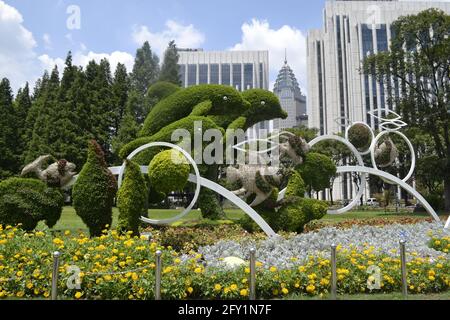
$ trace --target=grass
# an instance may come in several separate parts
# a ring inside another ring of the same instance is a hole
[[[394,219],[402,217],[413,217],[426,219],[430,216],[426,213],[402,213],[378,211],[354,211],[341,215],[327,215],[321,220],[328,224],[332,224],[350,219],[362,219],[379,218]],[[215,221],[202,219],[200,211],[196,210],[192,211],[180,220],[172,224],[174,226],[190,226],[198,224],[211,224],[209,225],[232,223],[241,218],[244,214],[241,210],[237,209],[225,209],[226,216],[224,220],[219,220]],[[73,207],[64,207],[61,218],[54,229],[57,231],[64,230],[68,230],[75,231],[80,229],[84,231],[88,229],[77,215]],[[181,213],[182,210],[172,210],[156,209],[154,210],[149,210],[149,217],[153,219],[165,219],[173,217]],[[117,208],[113,208],[113,228],[116,227],[118,215],[119,214]],[[44,224],[40,223],[39,228],[44,228]]]
[[[450,300],[450,291],[441,293],[419,294],[412,294],[408,295],[406,299],[404,299],[402,293],[376,294],[366,294],[344,295],[339,295],[336,300],[449,300]],[[318,296],[313,297],[305,296],[293,295],[285,298],[285,300],[327,300],[331,297],[327,296],[322,297]]]

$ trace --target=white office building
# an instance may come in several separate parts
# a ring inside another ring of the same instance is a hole
[[[277,96],[283,109],[287,112],[288,116],[286,119],[277,119],[273,120],[273,128],[282,131],[283,129],[292,128],[303,126],[307,126],[307,121],[306,98],[302,93],[297,80],[293,71],[288,64],[287,58],[277,77],[274,87],[274,92]]]
[[[450,13],[450,2],[410,1],[352,1],[339,0],[335,1],[327,1],[323,13],[323,29],[312,30],[308,31],[307,50],[308,84],[308,103],[309,126],[320,129],[321,134],[331,134],[344,132],[345,126],[349,123],[362,120],[374,128],[378,125],[373,117],[369,116],[368,112],[382,108],[392,108],[387,103],[387,98],[384,93],[384,84],[378,82],[370,76],[362,75],[360,71],[364,57],[370,54],[388,50],[392,35],[392,23],[401,16],[415,14],[430,8],[437,8]]]
[[[204,51],[201,49],[179,49],[180,60],[179,58],[180,76],[183,88],[203,84],[211,84],[230,85],[240,91],[256,88],[269,90],[269,51]],[[256,137],[258,129],[269,129],[266,121],[256,125],[248,131],[248,137]]]
[[[386,83],[380,83],[370,76],[361,74],[360,70],[364,57],[370,54],[389,50],[390,41],[393,36],[392,23],[401,16],[415,14],[430,8],[437,8],[450,13],[450,2],[410,1],[342,1],[327,1],[323,13],[323,29],[309,30],[307,44],[308,90],[307,106],[309,126],[320,129],[320,134],[330,134],[343,133],[348,124],[358,121],[362,121],[368,124],[374,129],[378,129],[378,122],[368,113],[381,109],[394,109],[396,106],[389,105],[385,91]],[[356,191],[352,183],[340,182],[339,185],[344,187],[335,187],[335,199],[349,199]]]

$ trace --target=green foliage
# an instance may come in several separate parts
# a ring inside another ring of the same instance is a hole
[[[352,125],[348,131],[348,138],[351,143],[360,151],[364,151],[368,149],[370,147],[372,136],[369,128],[365,125],[358,123],[353,125]]]
[[[123,118],[117,135],[112,141],[112,147],[115,154],[119,157],[120,151],[124,145],[136,139],[139,131],[139,127],[132,112],[127,111]]]
[[[89,144],[87,161],[83,167],[75,184],[72,193],[74,207],[77,213],[88,227],[91,237],[100,236],[103,230],[111,226],[112,218],[112,208],[117,189],[116,182],[114,177],[107,167],[101,147],[94,141],[90,141]]]
[[[150,45],[146,40],[141,48],[138,49],[136,53],[133,69],[131,75],[131,83],[134,90],[135,90],[143,97],[146,93],[148,89],[158,78],[160,70],[159,63],[159,59],[157,55],[152,51]]]
[[[248,103],[244,101],[239,92],[233,88],[228,86],[214,85],[199,85],[180,90],[159,102],[151,111],[148,116],[140,133],[141,137],[153,135],[166,126],[186,117],[190,115],[196,105],[207,100],[211,101],[212,107],[208,115],[215,118],[211,119],[218,125],[224,128],[248,109]]]
[[[15,115],[15,111],[13,105],[13,99],[11,87],[8,79],[5,78],[0,81],[0,110],[2,114],[0,118],[0,180],[10,176],[16,173],[18,169],[18,160],[19,160],[17,147],[19,142]]]
[[[242,129],[246,130],[256,124],[262,121],[274,119],[278,118],[285,119],[287,118],[287,114],[282,108],[279,101],[278,97],[271,92],[266,90],[258,89],[245,90],[247,91],[242,92],[242,97],[250,103],[250,108],[243,114],[246,118],[246,126]]]
[[[309,128],[305,126],[301,126],[300,128],[288,128],[285,130],[294,134],[299,137],[301,137],[307,141],[308,142],[309,142],[316,138],[318,134],[319,130],[315,128]]]
[[[386,96],[397,106],[397,110],[410,128],[418,129],[424,134],[428,134],[433,143],[433,153],[445,163],[444,173],[442,177],[445,187],[446,210],[450,210],[450,132],[449,128],[450,118],[449,108],[450,94],[450,84],[448,73],[450,66],[450,39],[449,35],[450,25],[450,14],[437,9],[428,9],[417,14],[404,16],[400,18],[392,24],[393,35],[390,51],[377,53],[365,59],[363,67],[364,73],[374,75],[378,80],[385,79],[392,79],[401,83],[400,94],[393,88],[386,91]]]
[[[437,211],[442,210],[444,209],[445,205],[444,199],[442,195],[443,194],[434,193],[428,194],[430,195],[425,196],[426,201],[431,205],[433,209]]]
[[[117,137],[119,133],[123,120],[127,112],[127,104],[128,96],[131,86],[129,76],[126,69],[125,65],[118,63],[116,69],[113,81],[111,86],[112,94],[112,99],[113,109],[112,120],[111,133],[113,137]]]
[[[305,182],[299,172],[295,171],[294,171],[289,178],[286,192],[285,196],[288,197],[298,197],[303,198],[305,194],[306,190]]]
[[[282,230],[287,231],[301,233],[305,225],[312,220],[318,220],[327,214],[328,205],[325,201],[303,198],[293,197],[288,199],[279,211],[277,227]]]
[[[123,232],[131,231],[133,236],[138,236],[139,232],[140,218],[144,211],[147,199],[147,187],[144,178],[141,173],[139,165],[127,160],[124,178],[123,182],[117,194],[117,206],[119,210],[119,230]]]
[[[160,81],[165,81],[173,83],[177,85],[181,85],[178,62],[179,60],[179,56],[177,47],[174,41],[170,41],[169,45],[164,54],[164,59],[163,61],[159,78]]]
[[[431,155],[429,156],[425,156],[418,159],[417,162],[415,174],[416,178],[420,184],[426,187],[429,193],[435,193],[442,185],[442,178],[445,174],[445,164],[444,160],[435,155]]]
[[[62,194],[60,190],[48,187],[44,182],[36,179],[11,178],[0,182],[0,224],[5,225],[11,225],[15,226],[21,223],[21,228],[27,231],[32,231],[37,225],[39,221],[44,220],[48,227],[51,228],[55,225],[61,216],[62,208],[64,203]]]
[[[220,218],[223,214],[223,211],[218,200],[218,194],[211,190],[206,188],[202,188],[199,196],[198,203],[199,207],[200,207],[203,218],[207,219],[216,220]]]
[[[18,158],[18,164],[24,164],[25,160],[24,158],[24,154],[26,150],[28,140],[27,135],[27,129],[26,122],[27,116],[32,105],[29,88],[28,81],[24,87],[25,88],[20,88],[16,97],[14,106],[15,112],[15,123],[14,123],[17,128],[18,145],[16,147],[16,154]]]
[[[298,170],[306,185],[310,192],[313,190],[320,191],[329,187],[332,178],[336,173],[336,166],[330,158],[322,154],[310,152],[307,155],[304,163],[299,166]]]
[[[159,81],[155,83],[149,88],[149,89],[147,93],[147,98],[157,99],[158,102],[164,99],[180,90],[181,88],[177,85],[173,83],[165,81]]]
[[[185,186],[189,176],[190,168],[189,164],[184,156],[181,152],[174,150],[166,150],[155,156],[150,163],[149,168],[149,173],[150,183],[155,190],[167,194],[172,191],[181,191]]]
[[[255,181],[255,183],[258,189],[265,193],[270,193],[273,187],[273,186],[270,185],[260,173],[259,170],[256,174]]]

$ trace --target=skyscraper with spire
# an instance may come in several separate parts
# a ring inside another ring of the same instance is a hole
[[[299,127],[303,125],[308,126],[308,120],[306,104],[306,98],[302,93],[297,80],[292,70],[288,64],[287,57],[287,52],[285,52],[285,59],[284,64],[277,77],[274,87],[274,92],[279,98],[282,108],[288,113],[288,117],[285,119],[277,119],[273,120],[273,129],[277,129],[281,130],[289,128]]]

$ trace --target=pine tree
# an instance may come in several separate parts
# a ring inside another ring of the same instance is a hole
[[[16,173],[19,167],[18,163],[17,150],[18,136],[16,122],[15,124],[16,117],[13,105],[13,96],[9,80],[5,78],[0,81],[0,110],[1,114],[0,121],[0,180],[10,176]]]
[[[160,70],[159,63],[159,59],[156,54],[152,52],[151,48],[148,42],[146,41],[141,48],[137,50],[133,70],[131,75],[132,87],[143,96],[145,95],[149,87],[158,79]]]
[[[86,92],[87,104],[89,115],[89,124],[87,128],[93,137],[100,145],[104,151],[107,162],[112,163],[111,142],[111,128],[113,125],[113,110],[112,79],[109,62],[104,58],[98,65],[95,61],[91,61],[86,68],[87,88]]]
[[[167,50],[165,51],[163,63],[161,69],[159,80],[173,83],[177,85],[181,85],[179,70],[178,62],[179,60],[179,56],[177,47],[175,41],[171,41],[168,46]]]
[[[116,69],[112,85],[113,112],[113,120],[112,133],[113,137],[117,137],[121,123],[125,114],[127,105],[128,95],[130,88],[130,82],[125,65],[120,63],[119,62]]]
[[[132,141],[137,138],[139,130],[139,126],[135,120],[135,116],[133,112],[130,107],[127,107],[127,110],[122,120],[117,136],[113,139],[112,146],[114,154],[117,155],[118,163],[120,158],[118,155],[122,147],[126,144]]]
[[[27,145],[27,129],[26,125],[27,117],[32,105],[29,89],[28,83],[27,82],[24,88],[20,88],[16,97],[15,104],[15,110],[16,120],[15,120],[17,131],[18,136],[17,155],[20,165],[24,165],[24,155]]]
[[[38,114],[34,124],[32,137],[29,148],[26,154],[26,162],[30,162],[42,155],[53,154],[52,142],[54,125],[53,120],[54,111],[53,110],[58,103],[58,99],[60,83],[59,72],[57,66],[55,66],[51,73],[51,74],[45,89],[41,93],[39,100]]]

